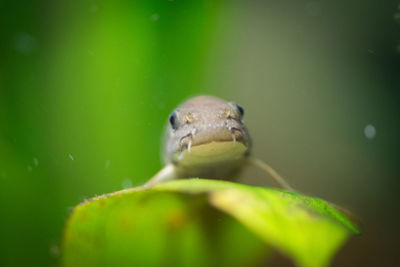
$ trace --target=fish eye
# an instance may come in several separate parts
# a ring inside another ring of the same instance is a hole
[[[231,105],[239,112],[241,117],[243,117],[244,113],[244,109],[238,104],[234,102],[230,102]]]
[[[244,114],[244,110],[240,105],[236,104],[237,108],[241,115],[242,117]]]
[[[175,130],[178,128],[178,117],[176,111],[174,111],[170,114],[169,118],[169,122],[172,128]]]

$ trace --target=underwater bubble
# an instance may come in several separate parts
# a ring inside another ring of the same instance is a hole
[[[365,136],[369,139],[373,139],[376,135],[376,130],[374,126],[370,124],[369,124],[365,127],[364,132]]]
[[[56,244],[54,244],[50,246],[49,251],[50,255],[52,255],[54,257],[59,257],[60,253],[60,249],[58,245]]]
[[[91,4],[89,8],[89,12],[94,13],[96,13],[98,10],[99,9],[98,5],[94,4]]]
[[[158,21],[159,19],[159,14],[157,13],[155,13],[151,15],[151,19],[154,21]]]

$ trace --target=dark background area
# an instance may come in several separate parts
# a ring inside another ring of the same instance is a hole
[[[192,1],[59,1],[6,1],[0,3],[0,266],[51,266],[57,264],[63,227],[73,206],[87,198],[143,183],[162,167],[159,154],[163,127],[171,110],[187,97],[200,94],[211,94],[240,103],[245,109],[245,118],[254,142],[254,154],[276,168],[295,188],[307,194],[323,198],[347,208],[360,218],[363,234],[352,238],[334,259],[333,266],[399,266],[400,260],[397,251],[399,247],[399,166],[400,44],[400,3],[396,1]],[[249,168],[240,182],[265,186],[273,185],[263,173]]]

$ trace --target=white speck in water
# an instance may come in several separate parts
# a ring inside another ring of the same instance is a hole
[[[394,16],[394,20],[399,23],[400,23],[400,13],[395,13]]]
[[[376,130],[374,126],[370,124],[369,124],[365,127],[364,132],[365,136],[369,139],[371,139],[375,138],[376,134]]]
[[[31,53],[35,50],[37,46],[37,42],[35,38],[31,35],[27,33],[23,32],[24,33],[20,33],[16,38],[15,43],[15,49],[22,54],[27,55]]]
[[[306,8],[307,13],[311,16],[316,17],[320,15],[321,13],[321,3],[318,1],[312,1],[307,3],[305,8]]]
[[[159,19],[159,14],[157,13],[155,13],[151,15],[151,19],[154,21],[158,21]]]
[[[31,165],[28,165],[27,168],[28,172],[32,172],[32,168],[33,169]]]
[[[72,154],[68,154],[68,156],[73,162],[74,158]]]
[[[99,9],[98,5],[94,4],[91,4],[89,8],[89,12],[94,13],[96,13],[98,10]]]
[[[105,163],[105,167],[107,170],[110,166],[110,160],[106,160]]]
[[[38,166],[39,162],[37,158],[33,158],[33,162],[35,166]]]
[[[132,186],[132,182],[130,178],[125,178],[122,182],[122,188],[124,189],[131,188]]]
[[[50,247],[49,251],[50,253],[53,257],[58,257],[60,254],[60,250],[58,245],[54,244]]]

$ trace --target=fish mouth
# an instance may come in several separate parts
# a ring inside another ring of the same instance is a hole
[[[248,141],[245,137],[245,135],[241,129],[236,127],[213,127],[213,131],[198,131],[195,127],[191,132],[179,139],[179,152],[188,151],[186,152],[191,152],[192,148],[197,146],[204,145],[212,143],[225,142],[231,142],[233,146],[237,143],[241,143],[246,146]]]
[[[228,140],[230,141],[211,141],[207,143],[199,144],[194,146],[192,145],[190,149],[184,148],[183,151],[177,151],[173,156],[173,162],[182,168],[191,168],[195,167],[207,169],[211,166],[223,166],[227,164],[238,164],[243,161],[246,156],[248,156],[249,150],[248,146],[243,143],[238,141]]]

